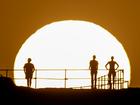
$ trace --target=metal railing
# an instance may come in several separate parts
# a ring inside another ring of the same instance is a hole
[[[40,86],[47,87],[55,88],[57,87],[66,88],[83,89],[90,89],[91,87],[91,83],[90,70],[88,69],[36,69],[33,75],[32,86],[34,88],[39,88]],[[9,77],[13,79],[18,86],[18,82],[20,82],[19,86],[20,85],[26,86],[26,82],[25,75],[23,69],[1,69],[0,72],[3,76]],[[108,78],[108,71],[104,69],[100,69],[98,70],[97,79],[97,89],[109,89]],[[120,69],[116,71],[116,76],[114,84],[115,85],[114,89],[117,89],[128,88],[128,81],[125,81],[124,78],[124,70],[122,69]],[[13,76],[10,75],[13,73]],[[112,84],[112,81],[111,82]]]
[[[124,70],[121,69],[116,71],[116,75],[114,80],[114,84],[113,85],[113,80],[111,77],[111,82],[109,83],[108,79],[108,75],[104,75],[100,77],[97,79],[98,85],[97,84],[98,89],[109,89],[107,88],[114,89],[118,89],[127,88],[128,86],[128,81],[125,81],[124,78]]]

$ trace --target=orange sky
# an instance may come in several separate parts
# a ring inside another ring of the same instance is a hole
[[[140,55],[139,36],[140,31],[139,27],[140,21],[140,1],[138,0],[26,0],[3,0],[0,4],[0,68],[13,68],[15,58],[17,53],[19,49],[26,39],[38,29],[49,23],[61,20],[84,20],[92,22],[98,24],[109,31],[110,32],[122,43],[128,55],[130,61],[131,67],[131,87],[140,87],[140,70],[139,61]]]

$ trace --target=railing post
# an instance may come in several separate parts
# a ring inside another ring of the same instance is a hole
[[[103,76],[101,76],[101,90],[103,86]]]
[[[104,76],[104,90],[105,88],[105,74]]]
[[[35,68],[35,88],[37,88],[37,70]]]
[[[6,69],[6,77],[8,77],[8,69]]]
[[[65,73],[64,84],[64,88],[66,88],[66,87],[67,83],[66,85],[67,77],[67,70],[65,68]]]
[[[101,89],[101,78],[99,78],[99,89]]]
[[[124,69],[122,70],[123,76],[122,74],[123,82],[123,89],[124,87]]]
[[[118,88],[119,90],[119,86],[120,74],[119,76],[120,70],[116,71],[118,72]]]

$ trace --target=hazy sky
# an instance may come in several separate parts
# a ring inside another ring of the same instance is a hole
[[[122,43],[128,55],[130,61],[131,67],[131,86],[138,87],[140,87],[140,63],[139,59],[140,57],[140,48],[139,44],[140,32],[140,25],[139,27],[140,21],[140,1],[138,0],[0,0],[0,68],[13,68],[15,58],[17,53],[19,49],[26,39],[38,29],[49,23],[57,21],[66,20],[84,20],[92,22],[98,24],[109,31],[110,32]]]

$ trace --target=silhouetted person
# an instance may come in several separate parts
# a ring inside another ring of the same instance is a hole
[[[93,59],[91,60],[90,61],[89,67],[91,75],[91,87],[93,90],[93,86],[96,90],[96,85],[97,77],[98,63],[98,61],[94,59],[96,59],[96,57],[97,56],[93,55]]]
[[[23,68],[24,68],[25,76],[25,77],[27,80],[27,86],[30,87],[31,87],[32,79],[33,73],[35,69],[34,65],[31,63],[31,58],[28,58],[28,62],[26,63],[25,64]]]
[[[107,62],[107,64],[105,66],[106,69],[109,70],[108,77],[108,83],[110,86],[110,90],[112,87],[111,80],[113,77],[113,90],[114,88],[114,80],[116,75],[116,71],[114,70],[117,70],[119,66],[117,62],[115,61],[114,60],[114,56],[111,56],[111,61]],[[109,68],[108,66],[109,64]]]

